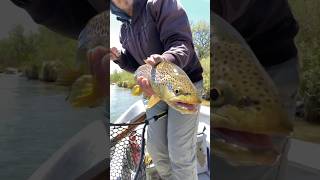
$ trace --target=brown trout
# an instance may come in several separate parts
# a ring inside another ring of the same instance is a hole
[[[135,73],[135,79],[142,77],[147,78],[155,94],[151,96],[148,103],[147,108],[151,108],[152,107],[161,100],[165,101],[169,106],[183,114],[193,114],[197,112],[201,99],[200,94],[187,75],[183,70],[176,65],[170,62],[166,61],[162,61],[154,67],[148,64],[143,65],[138,68]],[[133,95],[137,95],[142,92],[140,86],[136,85],[133,89]]]
[[[278,149],[274,147],[273,141],[275,137],[282,137],[290,135],[292,129],[292,125],[289,120],[287,113],[281,102],[276,88],[272,81],[240,34],[230,25],[217,15],[213,14],[213,33],[211,39],[213,47],[212,75],[211,96],[213,102],[213,106],[211,110],[211,126],[214,140],[212,144],[213,148],[213,153],[231,161],[235,164],[273,164],[277,159],[279,154]]]

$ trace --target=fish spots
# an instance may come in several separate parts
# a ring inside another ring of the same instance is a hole
[[[226,72],[226,68],[224,67],[222,67],[222,72]]]
[[[242,108],[247,107],[259,105],[260,103],[259,101],[251,98],[252,97],[245,96],[241,98],[238,102],[238,107]]]
[[[220,18],[216,16],[216,20],[212,28],[213,30],[211,42],[213,46],[213,60],[211,66],[212,72],[212,82],[211,86],[216,87],[222,87],[224,97],[213,103],[214,112],[220,116],[215,121],[217,127],[222,127],[227,129],[266,134],[272,134],[287,133],[292,130],[286,125],[289,124],[286,112],[282,107],[277,90],[268,76],[252,51],[240,34]],[[211,96],[215,95],[215,100],[217,95],[212,92]]]
[[[230,42],[226,42],[218,40],[214,47],[213,68],[213,82],[221,81],[221,80],[230,85],[230,86],[237,96],[247,98],[241,98],[238,102],[239,107],[250,107],[254,108],[258,112],[263,112],[263,105],[270,105],[274,104],[279,103],[278,97],[267,82],[265,74],[261,73],[258,67],[257,62],[253,61],[251,54],[238,44]]]
[[[97,42],[104,44],[102,45],[107,45],[107,39],[106,39],[109,33],[109,30],[107,25],[108,23],[109,15],[106,10],[105,12],[99,14],[92,18],[88,23],[83,31],[84,32],[84,36],[88,36],[87,39],[96,39],[93,41],[88,42],[89,46],[96,45]],[[80,35],[81,37],[81,34]]]
[[[177,66],[171,63],[167,62],[161,62],[155,67],[156,71],[154,74],[156,80],[152,83],[157,84],[167,88],[169,92],[173,93],[177,96],[182,94],[185,95],[190,95],[197,94],[197,89],[195,88],[185,72]],[[176,91],[180,91],[177,94]]]

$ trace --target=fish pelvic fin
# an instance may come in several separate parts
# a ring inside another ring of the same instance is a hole
[[[133,86],[133,87],[131,91],[131,94],[134,96],[140,96],[141,95],[143,91],[140,85],[137,85]]]
[[[156,105],[161,99],[157,96],[153,95],[152,95],[149,100],[147,105],[147,109],[149,109]]]

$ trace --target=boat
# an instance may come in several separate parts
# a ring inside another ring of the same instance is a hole
[[[99,120],[93,122],[79,132],[75,135],[69,140],[59,149],[46,161],[29,177],[29,180],[95,180],[106,179],[109,175],[107,167],[108,161],[107,155],[108,151],[107,147],[108,143],[107,140],[108,138],[106,130],[106,122]]]
[[[69,140],[45,162],[32,174],[29,180],[54,180],[59,179],[96,180],[109,178],[109,165],[110,161],[108,157],[110,144],[106,129],[109,128],[106,122],[99,120],[93,122],[76,134]],[[145,109],[142,100],[135,103],[117,119],[115,123],[129,123],[135,121],[145,114]],[[210,115],[209,107],[202,106],[200,109],[199,119],[200,117],[198,132],[206,134],[205,140],[206,148],[210,149],[210,140],[209,113]],[[210,174],[208,163],[206,163],[207,167],[201,167],[201,173],[198,174],[199,180],[209,180]],[[206,157],[207,162],[210,157]]]
[[[110,144],[109,139],[109,135],[106,130],[108,127],[107,122],[100,120],[91,123],[68,141],[45,162],[35,171],[29,179],[32,180],[52,180],[61,179],[92,180],[109,179],[110,174],[108,166],[109,167],[110,160],[108,157],[110,153],[109,150]],[[307,180],[320,180],[320,155],[319,157],[320,148],[320,144],[311,143],[293,139],[291,145],[288,155],[289,162],[286,180],[298,180],[302,179]],[[115,123],[130,123],[135,121],[144,115],[145,111],[142,101],[138,101],[132,105],[129,109],[118,118]],[[206,141],[206,145],[210,153],[210,126],[210,111],[209,107],[201,106],[199,116],[200,124],[199,122],[198,132],[202,132],[205,126]],[[200,169],[198,176],[200,180],[208,180],[210,176],[210,166],[207,168]]]

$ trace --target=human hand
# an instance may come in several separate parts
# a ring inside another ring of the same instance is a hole
[[[145,63],[149,64],[153,66],[154,66],[156,65],[162,61],[166,60],[165,59],[162,55],[156,54],[154,54],[150,56],[145,60]]]
[[[120,55],[121,55],[119,50],[115,47],[111,47],[113,48],[110,48],[110,60],[113,61],[119,59]]]
[[[147,79],[141,76],[137,78],[137,83],[139,84],[143,91],[146,96],[152,96],[154,94],[154,90],[153,92],[152,88]]]
[[[141,87],[145,94],[145,95],[149,96],[153,96],[151,95],[155,94],[153,90],[152,89],[151,85],[150,85],[148,80],[146,78],[142,77],[138,77],[137,80],[137,82]],[[164,60],[163,56],[158,54],[154,54],[150,56],[145,60],[145,63],[149,64],[153,66],[157,65],[159,63]]]
[[[110,63],[108,61],[108,54],[109,56],[107,48],[102,46],[98,46],[94,48],[89,50],[87,53],[88,61],[91,73],[98,82],[98,90],[101,95],[105,96],[109,94],[108,90],[109,76],[108,77]]]

